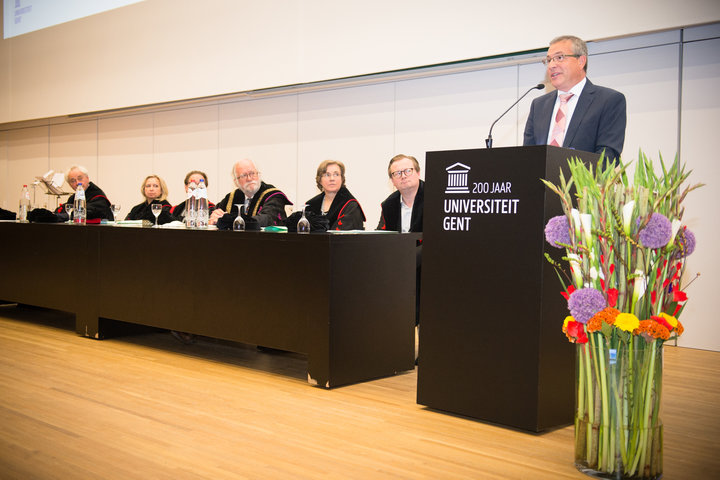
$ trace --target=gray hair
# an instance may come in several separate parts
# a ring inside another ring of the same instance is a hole
[[[89,177],[89,173],[86,167],[79,165],[73,165],[67,169],[65,173],[65,179],[68,183],[69,185],[69,178],[70,172],[77,169],[78,170],[84,175]]]

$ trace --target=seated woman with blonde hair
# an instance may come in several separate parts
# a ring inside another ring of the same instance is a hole
[[[155,224],[155,216],[152,211],[152,204],[158,204],[162,205],[162,210],[156,221],[159,225],[172,222],[173,218],[171,214],[172,205],[166,199],[168,195],[168,189],[165,181],[156,175],[148,175],[141,184],[141,193],[145,199],[143,202],[133,207],[127,216],[125,220],[147,220]]]
[[[345,185],[345,167],[342,162],[334,160],[324,160],[318,167],[316,177],[316,185],[322,192],[308,201],[306,211],[327,217],[330,230],[364,230],[365,216],[359,203]]]

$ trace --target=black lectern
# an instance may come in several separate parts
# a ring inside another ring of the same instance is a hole
[[[534,432],[573,423],[574,399],[574,345],[568,342],[561,330],[563,320],[568,313],[556,272],[543,256],[545,251],[558,261],[564,252],[549,245],[544,239],[544,224],[553,216],[562,214],[559,198],[542,184],[541,178],[556,181],[561,167],[567,172],[567,157],[576,156],[595,163],[599,155],[574,150],[545,146],[427,152],[420,315],[420,333],[417,402],[429,407]]]

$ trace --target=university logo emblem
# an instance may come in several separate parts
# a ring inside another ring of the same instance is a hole
[[[458,162],[446,168],[448,176],[447,179],[447,187],[445,191],[446,194],[458,194],[469,193],[468,182],[468,174],[470,170],[470,167]]]

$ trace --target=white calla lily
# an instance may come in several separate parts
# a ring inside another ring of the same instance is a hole
[[[633,272],[636,276],[634,279],[634,283],[633,294],[632,299],[633,305],[643,296],[646,290],[647,286],[647,279],[642,269],[637,269]]]
[[[591,232],[592,226],[592,214],[580,214],[580,218],[584,239],[586,246],[590,247],[592,242],[592,236]]]
[[[631,200],[623,206],[622,210],[623,224],[624,232],[628,235],[630,234],[632,215],[635,204],[635,200]]]
[[[676,236],[681,226],[681,221],[677,219],[673,219],[671,223],[671,236],[668,245],[672,245],[674,242]]]
[[[581,225],[580,214],[578,210],[576,209],[572,209],[571,212],[572,220],[573,218],[574,229],[576,237],[580,238],[580,229]]]
[[[593,265],[590,269],[590,276],[592,280],[597,280],[598,276],[598,271]]]
[[[582,268],[581,259],[579,255],[573,253],[569,253],[567,257],[571,268],[572,274],[575,284],[579,288],[583,285],[581,272]]]

